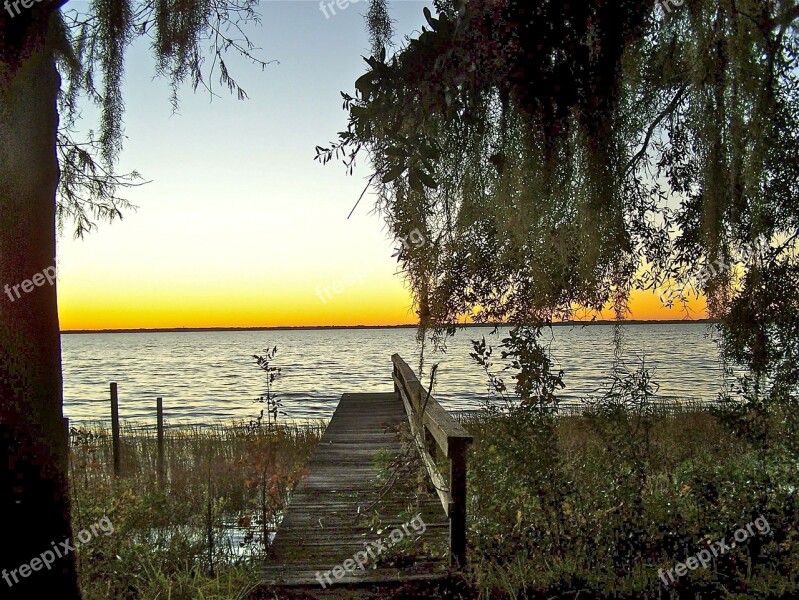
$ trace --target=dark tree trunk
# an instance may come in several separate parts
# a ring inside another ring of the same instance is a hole
[[[0,598],[80,598],[73,552],[64,553],[60,543],[72,538],[67,476],[68,440],[62,414],[62,391],[60,337],[55,283],[51,283],[56,251],[55,202],[59,173],[56,152],[56,137],[58,125],[57,100],[61,82],[47,40],[47,11],[35,9],[11,19],[6,15],[0,17],[0,516],[4,538],[0,546]],[[48,570],[43,562],[55,553],[54,549],[61,549]]]

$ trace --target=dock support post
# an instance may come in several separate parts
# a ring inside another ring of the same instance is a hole
[[[119,410],[118,401],[118,388],[117,383],[113,382],[110,385],[111,406],[112,432],[113,462],[114,475],[118,477],[121,473],[120,438]]]
[[[157,399],[157,459],[158,463],[157,467],[158,483],[159,489],[163,489],[165,478],[164,433],[163,402],[163,398],[159,397]]]
[[[450,468],[450,491],[452,499],[450,510],[450,533],[451,565],[456,568],[463,568],[466,564],[466,459],[466,453],[467,443],[462,439],[451,439],[449,448]]]

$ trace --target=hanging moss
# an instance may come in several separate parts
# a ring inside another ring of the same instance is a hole
[[[379,206],[396,234],[418,228],[432,242],[402,258],[425,327],[448,329],[466,314],[483,321],[539,323],[570,316],[578,305],[597,312],[609,303],[623,317],[631,290],[687,280],[704,268],[701,286],[713,316],[728,318],[733,300],[753,293],[754,278],[740,276],[748,271],[769,271],[794,262],[798,212],[799,146],[796,4],[777,0],[694,0],[666,10],[656,2],[588,0],[566,4],[544,0],[436,1],[436,15],[426,11],[428,26],[391,57],[369,59],[370,70],[357,81],[358,98],[350,98],[350,125],[336,146],[323,152],[365,149],[375,169]],[[749,265],[729,268],[736,251],[761,236],[772,241],[772,252]]]

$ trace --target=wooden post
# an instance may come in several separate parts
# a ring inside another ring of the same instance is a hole
[[[164,429],[163,406],[163,401],[161,397],[157,397],[157,455],[158,465],[157,469],[158,481],[159,490],[163,488],[165,477],[164,450]]]
[[[118,402],[118,390],[117,383],[113,382],[110,384],[111,406],[112,430],[113,464],[114,464],[114,475],[119,476],[121,472],[120,441],[119,409]]]
[[[452,499],[450,510],[450,531],[451,565],[456,568],[464,568],[466,564],[466,444],[464,439],[454,438],[449,441],[450,475],[450,491]]]

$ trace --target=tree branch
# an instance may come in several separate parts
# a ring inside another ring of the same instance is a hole
[[[688,88],[688,84],[684,84],[678,91],[671,101],[650,126],[647,130],[643,144],[641,148],[631,160],[628,164],[626,172],[627,177],[641,158],[645,155],[648,150],[649,145],[656,129],[666,117],[672,114],[681,100]]]

